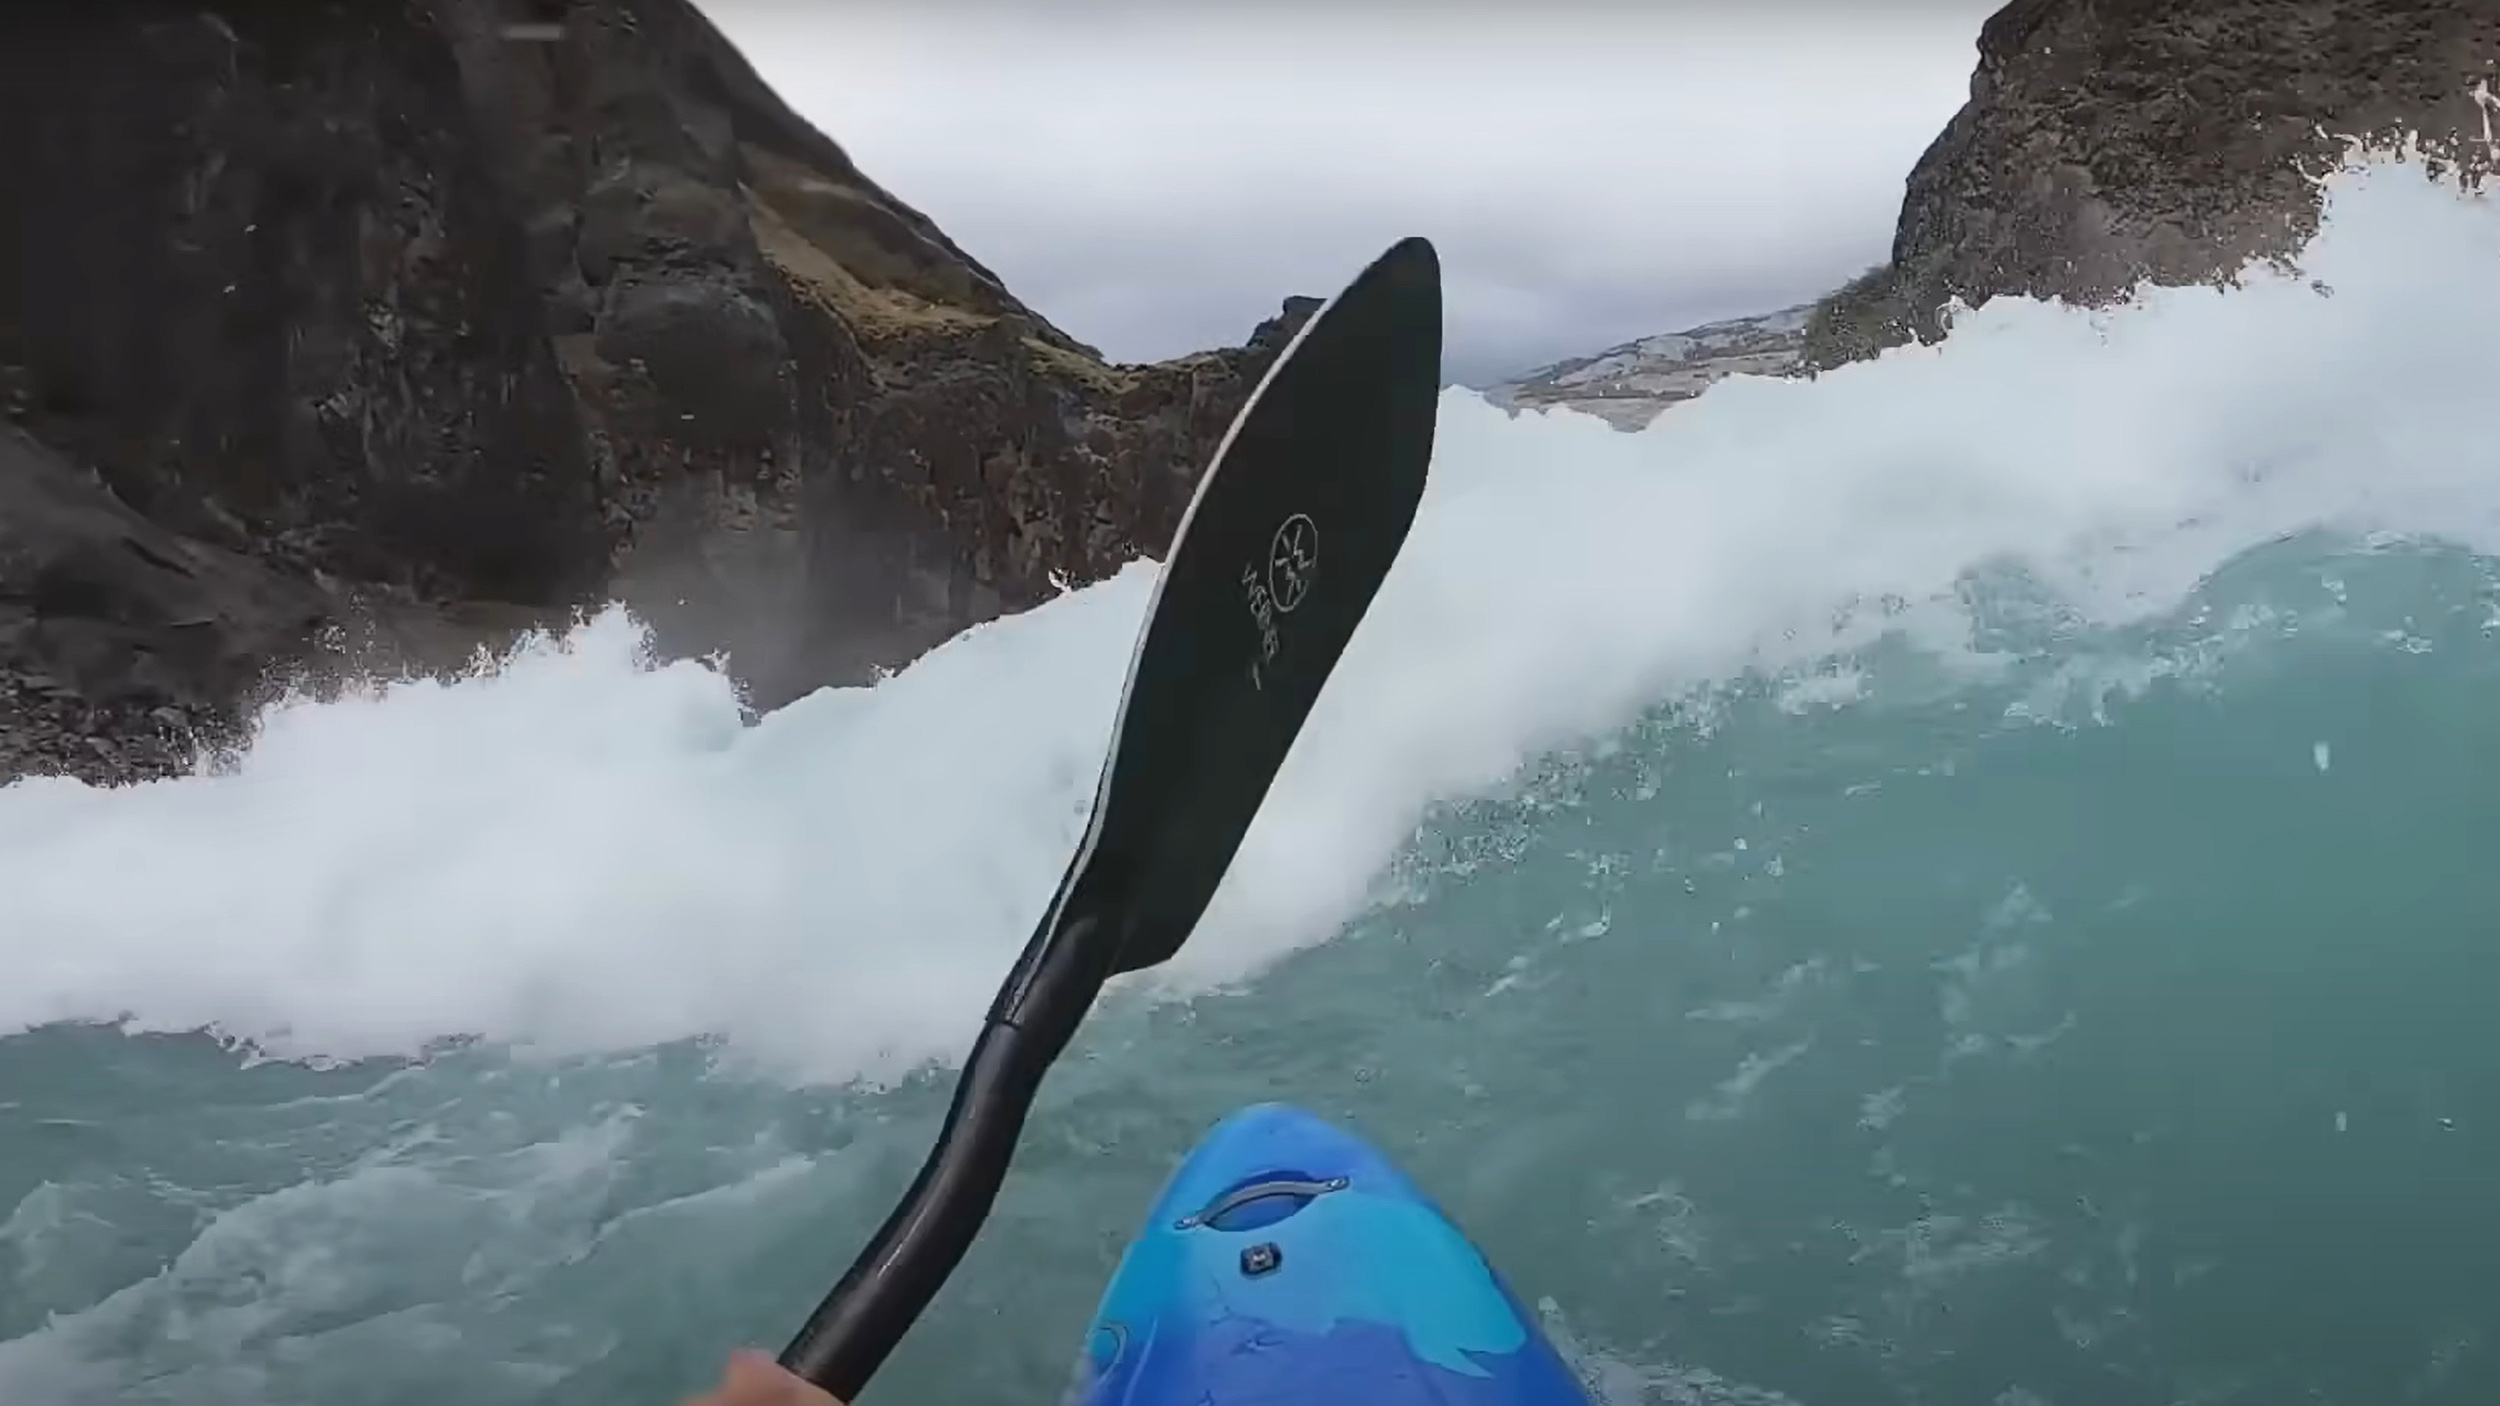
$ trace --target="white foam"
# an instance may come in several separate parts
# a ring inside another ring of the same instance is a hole
[[[1756,667],[1802,666],[1897,627],[1950,654],[1969,630],[1954,586],[1967,572],[2014,560],[2087,620],[2112,623],[2166,610],[2235,553],[2311,526],[2428,534],[2500,548],[2489,328],[2500,325],[2500,211],[2385,163],[2341,176],[2303,278],[2257,273],[2241,291],[2161,290],[2105,315],[2003,299],[1964,320],[1941,348],[1909,349],[1808,382],[1730,380],[1633,436],[1565,411],[1510,419],[1463,391],[1444,397],[1435,483],[1415,540],[1300,746],[1206,925],[1169,972],[1181,990],[1234,979],[1337,930],[1432,799],[1490,786],[1543,747],[1614,727],[1657,697]],[[728,684],[701,666],[645,667],[632,623],[613,613],[475,680],[274,710],[240,770],[109,792],[41,780],[0,792],[0,1031],[71,1017],[223,1031],[287,1054],[392,1054],[456,1033],[570,1049],[628,1047],[707,1032],[820,1077],[881,1076],[959,1051],[1078,836],[1152,568],[1145,564],[1016,619],[968,633],[875,690],[819,693],[742,729]],[[1849,607],[1889,595],[1911,606],[1888,619]]]

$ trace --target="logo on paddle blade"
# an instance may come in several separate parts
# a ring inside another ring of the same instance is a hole
[[[1317,566],[1317,528],[1309,514],[1295,513],[1279,526],[1272,538],[1264,573],[1256,563],[1245,562],[1240,576],[1249,610],[1260,635],[1260,653],[1251,670],[1254,686],[1264,689],[1263,666],[1275,660],[1281,645],[1279,617],[1294,610],[1308,594]]]
[[[1268,589],[1279,613],[1291,613],[1306,596],[1317,565],[1318,534],[1315,522],[1308,514],[1296,513],[1279,526],[1271,542],[1268,569]]]

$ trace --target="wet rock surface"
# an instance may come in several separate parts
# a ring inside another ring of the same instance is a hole
[[[228,729],[271,669],[344,666],[320,641],[356,637],[404,667],[440,669],[528,627],[612,597],[635,606],[668,654],[725,653],[759,707],[897,666],[957,631],[1163,548],[1208,453],[1292,328],[1316,305],[1297,299],[1246,344],[1151,365],[1112,365],[1017,301],[994,276],[784,105],[685,0],[422,0],[359,6],[253,0],[214,7],[31,0],[0,12],[0,200],[19,217],[0,226],[0,403],[12,432],[0,583],[0,776],[49,768],[106,781],[164,770],[186,754],[151,741],[167,727]],[[67,580],[87,580],[118,604],[98,616]],[[178,564],[133,567],[111,538]]]
[[[1823,302],[1807,330],[1805,361],[1816,368],[1856,359],[1909,339],[1941,335],[1940,310],[1956,297],[1973,306],[2005,293],[2105,304],[2147,279],[2167,285],[2220,281],[2253,259],[2292,254],[2317,227],[2317,177],[2343,157],[2346,139],[2408,130],[2472,163],[2488,165],[2489,85],[2500,85],[2500,0],[2013,0],[1984,25],[1969,99],[1910,173],[1890,261]]]

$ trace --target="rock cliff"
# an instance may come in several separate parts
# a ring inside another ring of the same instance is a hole
[[[1973,305],[2006,293],[2103,303],[2148,278],[2166,284],[2214,281],[2255,258],[2289,255],[2315,230],[2318,202],[2310,177],[2340,159],[2344,137],[2409,128],[2436,146],[2465,139],[2460,155],[2487,164],[2485,108],[2475,98],[2478,83],[2500,87],[2500,0],[2013,0],[1984,25],[1969,99],[1910,173],[1890,261],[1819,305],[1807,333],[1807,364],[1823,368],[1940,331],[1938,310],[1956,296]]]
[[[264,670],[343,630],[372,659],[437,666],[498,635],[610,596],[637,606],[672,653],[726,650],[760,706],[898,664],[960,629],[1161,549],[1215,440],[1313,301],[1293,298],[1243,346],[1146,366],[1113,366],[1018,302],[996,277],[787,108],[688,0],[225,0],[215,5],[27,0],[0,11],[0,189],[0,365],[0,646],[0,780],[34,757],[105,780],[151,773],[178,756],[143,733],[219,725]]]

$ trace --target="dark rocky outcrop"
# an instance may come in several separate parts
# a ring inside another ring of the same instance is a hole
[[[2146,280],[2179,285],[2225,278],[2254,258],[2292,254],[2314,231],[2319,201],[2310,177],[2341,159],[2344,137],[2411,128],[2436,147],[2467,137],[2458,156],[2487,161],[2477,83],[2500,83],[2500,0],[2014,0],[1985,24],[1969,100],[1911,172],[1890,261],[1823,302],[1807,331],[1807,363],[1818,368],[1858,358],[1909,338],[1934,339],[1948,299],[1976,304],[2009,292],[2101,304]]]
[[[0,777],[27,771],[63,771],[121,779],[180,764],[194,735],[216,732],[227,702],[248,693],[270,660],[291,649],[323,621],[326,606],[319,593],[234,553],[175,534],[137,514],[103,484],[14,429],[0,427],[0,662]]]
[[[1112,366],[1014,299],[998,279],[784,106],[688,0],[229,0],[214,4],[24,0],[0,12],[0,268],[0,404],[14,428],[0,485],[0,678],[0,726],[17,750],[109,777],[147,771],[163,757],[136,742],[129,765],[88,766],[82,735],[112,737],[173,716],[198,723],[270,664],[300,658],[325,626],[419,666],[455,661],[481,640],[610,596],[636,605],[672,653],[726,650],[760,706],[901,663],[967,625],[1101,576],[1167,540],[1203,459],[1310,302],[1296,299],[1246,346],[1147,366]],[[210,664],[175,666],[203,617],[217,620]]]

